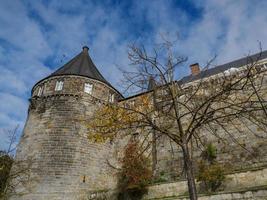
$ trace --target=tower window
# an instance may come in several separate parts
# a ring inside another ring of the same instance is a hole
[[[43,87],[39,87],[38,89],[37,96],[41,96],[43,92]]]
[[[85,83],[84,87],[84,91],[85,93],[92,94],[93,84],[89,83]]]
[[[109,102],[114,102],[115,96],[115,94],[114,93],[110,93],[109,96]]]
[[[55,91],[60,91],[64,88],[63,87],[64,82],[62,81],[57,81],[56,84]]]

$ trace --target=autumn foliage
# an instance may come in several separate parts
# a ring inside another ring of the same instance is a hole
[[[128,198],[133,199],[137,199],[145,193],[145,187],[150,181],[152,177],[152,172],[150,168],[150,165],[149,160],[145,155],[141,153],[140,148],[137,141],[130,141],[126,147],[125,149],[123,158],[121,160],[122,168],[119,174],[120,179],[119,180],[119,185],[120,197],[124,196],[124,198],[118,198],[121,199],[126,199]]]
[[[149,97],[144,95],[140,97],[134,102],[136,104],[132,105],[127,101],[123,103],[113,104],[103,104],[95,113],[92,119],[90,119],[87,125],[89,132],[88,136],[89,140],[100,143],[104,142],[108,139],[113,140],[119,133],[120,136],[131,135],[133,131],[134,131],[138,128],[142,128],[147,127],[148,122],[146,118],[152,111],[152,103]]]

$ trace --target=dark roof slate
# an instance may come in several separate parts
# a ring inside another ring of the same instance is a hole
[[[238,68],[246,65],[253,62],[267,58],[267,50],[253,55],[252,56],[248,56],[234,61],[221,65],[201,71],[199,74],[195,75],[189,75],[184,77],[177,82],[180,82],[182,84],[188,83],[199,79],[208,77],[225,71],[231,68]]]
[[[267,50],[259,53],[255,54],[251,56],[244,57],[240,59],[236,60],[233,61],[222,65],[216,66],[213,68],[201,71],[198,75],[189,75],[184,77],[178,81],[176,81],[180,84],[183,84],[191,82],[196,80],[214,75],[225,71],[231,68],[238,68],[244,66],[245,66],[250,63],[253,62],[265,59],[267,58]],[[147,91],[122,99],[120,100],[122,101],[137,97],[138,96],[151,92],[152,90],[151,86],[149,86]]]
[[[111,85],[101,74],[98,70],[93,62],[90,57],[88,53],[88,47],[84,46],[86,47],[83,47],[83,51],[68,62],[53,73],[48,77],[62,75],[78,75],[87,77],[100,81],[109,85]]]
[[[33,93],[33,89],[37,84],[46,79],[54,76],[67,75],[75,75],[87,77],[100,81],[106,84],[115,90],[120,96],[120,98],[123,98],[123,95],[106,80],[98,70],[97,68],[90,57],[88,53],[89,48],[86,46],[84,46],[82,52],[80,53],[64,65],[54,72],[47,77],[39,81],[33,86],[32,91]]]

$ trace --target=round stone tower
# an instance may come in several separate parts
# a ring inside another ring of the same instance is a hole
[[[103,101],[116,101],[123,96],[105,80],[92,61],[88,53],[88,47],[83,47],[82,52],[49,76],[36,83],[32,90],[32,94],[29,107],[28,116],[17,152],[16,160],[29,168],[23,176],[28,178],[26,181],[16,180],[18,184],[15,188],[16,195],[10,199],[23,199],[27,200],[40,199],[50,200],[59,199],[69,200],[84,199],[85,194],[91,191],[112,188],[116,182],[113,175],[114,171],[108,166],[107,161],[111,156],[112,148],[112,144],[108,143],[102,144],[98,144],[91,142],[87,139],[89,134],[87,124],[96,109],[101,105]]]

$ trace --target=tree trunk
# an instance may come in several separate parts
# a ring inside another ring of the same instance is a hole
[[[152,147],[152,168],[153,176],[154,178],[156,174],[157,162],[157,143],[156,134],[155,130],[153,130]]]
[[[188,144],[184,144],[182,147],[183,152],[184,166],[186,174],[186,175],[188,186],[190,200],[197,200],[197,192],[196,187],[194,174],[193,169],[192,160],[189,151]]]

